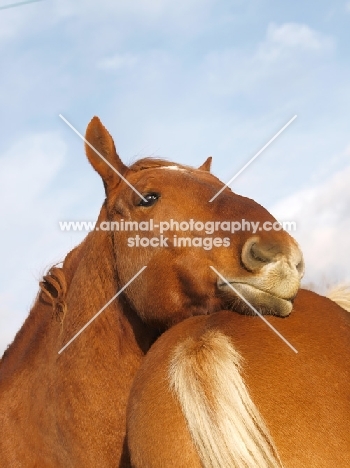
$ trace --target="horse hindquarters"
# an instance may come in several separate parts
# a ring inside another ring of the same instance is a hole
[[[236,412],[242,415],[246,409],[259,429],[264,427],[260,417],[254,414],[252,399],[266,423],[285,468],[328,468],[332,466],[346,468],[350,467],[350,433],[349,429],[350,407],[350,317],[348,313],[328,299],[306,290],[301,290],[295,300],[293,312],[289,318],[268,317],[268,321],[297,348],[299,354],[295,354],[258,318],[225,312],[189,319],[165,333],[152,347],[135,379],[128,408],[128,434],[131,455],[135,468],[182,467],[218,467],[221,463],[212,459],[218,446],[230,430],[230,437],[225,446],[232,455],[239,450],[240,445],[229,446],[237,429],[243,444],[252,443],[254,455],[261,452],[261,445],[252,432],[247,418],[243,418],[243,431],[238,425]],[[260,463],[243,463],[227,462],[224,467],[243,466],[247,467],[265,466]],[[244,384],[236,361],[235,350],[243,357]],[[210,425],[195,425],[206,412],[210,419]],[[265,442],[269,444],[269,435],[265,433]],[[249,394],[245,391],[244,382],[249,390]],[[251,440],[245,440],[247,432]],[[227,337],[234,343],[234,349]],[[279,466],[277,462],[269,466]],[[213,443],[204,445],[209,440]]]
[[[269,433],[263,421],[250,397],[240,373],[240,356],[235,350],[230,340],[218,327],[210,325],[210,320],[206,317],[197,317],[186,321],[166,332],[151,349],[135,380],[129,401],[127,421],[128,442],[133,468],[160,468],[165,466],[171,468],[193,467],[218,468],[239,466],[269,468],[281,466]],[[231,313],[219,314],[231,318]]]

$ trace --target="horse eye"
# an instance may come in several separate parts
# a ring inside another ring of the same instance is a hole
[[[138,206],[149,207],[153,206],[156,202],[159,199],[160,195],[156,193],[147,193],[149,194],[145,194],[144,197],[146,200],[146,201],[142,199],[140,201],[138,204]]]

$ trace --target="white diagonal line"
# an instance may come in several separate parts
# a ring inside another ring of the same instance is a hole
[[[296,114],[292,119],[290,119],[288,123],[283,126],[263,147],[236,173],[216,194],[208,201],[211,202],[229,185],[255,160],[280,134],[297,118]]]
[[[139,270],[137,274],[136,274],[119,290],[117,294],[116,294],[97,312],[68,342],[59,350],[58,354],[61,354],[79,335],[98,317],[116,298],[126,289],[128,285],[132,283],[136,278],[138,276],[148,267],[146,265]]]
[[[59,116],[76,134],[102,159],[111,169],[115,171],[126,184],[136,193],[143,199],[143,201],[147,202],[146,198],[131,184],[130,183],[101,153],[95,149],[91,143],[86,140],[83,135],[81,135],[79,131],[75,129],[72,124],[65,119],[60,113]]]
[[[295,347],[294,347],[273,327],[257,309],[253,306],[238,292],[236,288],[233,287],[231,283],[230,283],[212,266],[209,267],[229,286],[246,304],[276,333],[295,353],[299,353],[298,352]]]
[[[25,1],[9,4],[2,6],[0,6],[0,10],[3,10],[11,8],[18,7],[24,5],[41,1],[44,1],[42,0],[28,0],[26,1]]]

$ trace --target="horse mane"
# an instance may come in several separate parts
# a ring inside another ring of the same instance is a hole
[[[7,347],[2,356],[0,363],[3,365],[11,354],[20,344],[27,335],[28,329],[35,320],[37,313],[37,308],[43,306],[51,312],[51,317],[62,323],[67,309],[65,299],[69,284],[81,256],[83,242],[73,249],[67,254],[63,263],[62,267],[58,267],[59,262],[50,267],[39,283],[40,288],[30,312],[21,328],[20,328],[12,342]]]
[[[156,168],[161,167],[174,166],[185,169],[190,170],[194,170],[194,168],[193,167],[184,165],[177,163],[164,159],[157,158],[151,157],[146,157],[141,159],[134,162],[129,168],[130,171],[137,172],[142,170]]]
[[[350,284],[348,283],[342,283],[333,287],[327,292],[326,297],[336,303],[341,307],[347,311],[350,312]]]
[[[250,396],[241,374],[241,356],[234,348],[229,338],[218,330],[207,330],[196,341],[193,337],[189,337],[178,344],[173,352],[168,373],[171,387],[176,395],[188,425],[188,427],[204,468],[217,468],[238,466],[268,468],[282,467],[280,460],[268,429],[258,410],[254,404]]]

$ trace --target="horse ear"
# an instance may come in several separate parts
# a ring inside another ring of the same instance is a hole
[[[85,142],[85,149],[87,157],[94,169],[98,172],[102,179],[105,187],[106,192],[117,185],[120,181],[121,177],[119,176],[124,174],[128,168],[121,160],[116,151],[113,139],[101,122],[99,118],[95,116],[88,125],[85,138],[88,143]]]
[[[207,159],[198,169],[201,170],[205,171],[210,172],[212,160],[212,158],[210,155]]]

